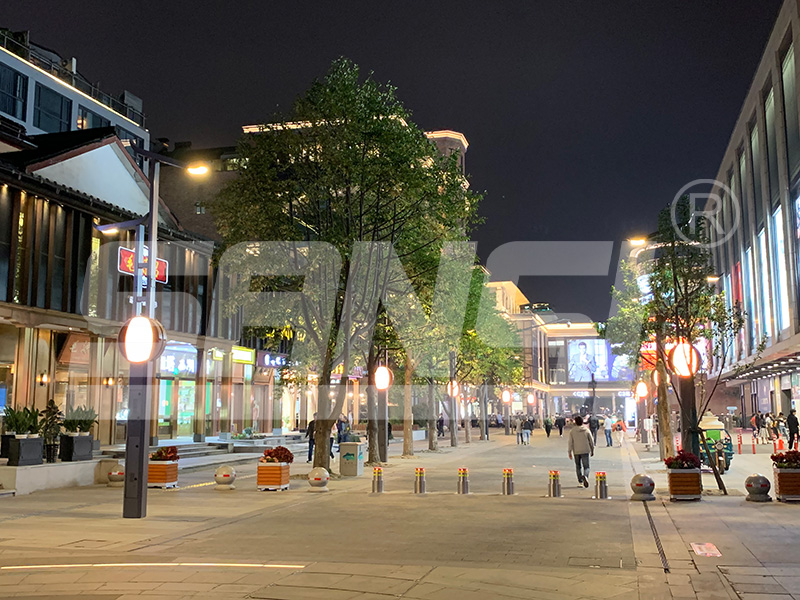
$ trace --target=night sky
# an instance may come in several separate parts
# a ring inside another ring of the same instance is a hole
[[[618,240],[653,230],[657,213],[688,180],[714,177],[781,4],[780,0],[650,2],[609,0],[604,2],[550,1],[421,2],[405,3],[347,2],[109,2],[105,0],[4,0],[0,9],[0,27],[31,31],[32,40],[65,56],[76,56],[81,73],[114,95],[126,88],[142,98],[152,137],[192,142],[195,147],[235,144],[241,125],[256,123],[285,108],[340,55],[347,56],[383,81],[391,81],[421,128],[461,130],[471,142],[466,162],[474,190],[487,190],[482,212],[487,222],[475,233],[483,259],[501,243],[519,240]],[[532,301],[550,301],[557,312],[583,312],[598,320],[607,316],[611,278],[546,278],[521,279],[520,286]]]

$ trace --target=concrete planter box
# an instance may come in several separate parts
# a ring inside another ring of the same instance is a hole
[[[773,473],[776,498],[780,501],[800,501],[800,469],[789,469],[773,467]]]
[[[177,487],[178,475],[178,461],[154,461],[152,460],[148,462],[148,487],[163,488]]]
[[[702,478],[700,469],[667,469],[670,500],[700,500],[702,492]]]
[[[59,457],[61,461],[66,462],[84,461],[92,459],[93,443],[93,436],[79,436],[61,435],[60,440]]]
[[[9,445],[8,466],[26,466],[43,464],[43,438],[26,438],[20,439],[14,438],[9,441]]]
[[[289,488],[290,468],[289,463],[263,463],[259,462],[257,468],[257,489],[260,491],[282,491]]]

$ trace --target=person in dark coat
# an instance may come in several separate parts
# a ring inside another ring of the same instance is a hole
[[[314,449],[315,443],[314,437],[315,427],[315,420],[317,416],[317,413],[314,413],[314,419],[308,423],[305,436],[308,440],[308,456],[307,463],[311,463],[313,458]]]
[[[546,435],[549,439],[553,425],[552,421],[549,416],[544,419],[544,427],[546,434]]]
[[[566,425],[566,420],[564,416],[560,415],[558,415],[555,421],[555,426],[558,428],[560,437],[563,437],[563,430]]]
[[[797,444],[800,431],[800,424],[797,417],[795,409],[792,409],[786,421],[789,434],[789,449],[797,449]]]
[[[444,429],[444,418],[442,414],[440,414],[437,420],[436,426],[437,428],[437,437],[443,437],[445,436]]]
[[[588,419],[588,427],[590,431],[593,438],[593,441],[596,446],[597,440],[597,433],[599,429],[599,419],[595,414],[591,414]]]

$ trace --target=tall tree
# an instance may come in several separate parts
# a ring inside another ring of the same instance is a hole
[[[286,248],[287,262],[298,267],[291,275],[269,271],[261,277],[233,277],[232,305],[245,305],[246,312],[268,328],[281,329],[289,323],[294,342],[292,356],[296,370],[316,373],[319,386],[314,465],[329,468],[329,432],[345,401],[347,375],[355,364],[369,367],[371,379],[376,355],[373,338],[380,303],[384,302],[398,278],[390,273],[391,255],[400,259],[413,280],[423,286],[422,272],[433,263],[444,240],[461,239],[473,220],[479,197],[468,190],[456,156],[441,156],[396,97],[395,88],[376,82],[371,73],[362,78],[357,66],[346,59],[335,60],[325,78],[314,82],[286,115],[276,115],[259,133],[245,135],[239,145],[240,169],[237,177],[222,191],[214,206],[215,217],[230,257],[227,267],[233,271],[259,255],[260,248],[247,245],[253,240],[281,240]],[[274,310],[252,293],[301,292],[294,311],[289,315]],[[313,263],[309,257],[318,242],[326,242],[340,258],[340,273],[332,257]],[[329,393],[332,371],[339,364],[344,373],[332,399]],[[316,293],[309,293],[308,277],[303,268],[313,273],[319,286]],[[308,349],[295,361],[298,344]]]

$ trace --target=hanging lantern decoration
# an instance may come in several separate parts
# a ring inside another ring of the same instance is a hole
[[[503,391],[501,396],[503,403],[507,404],[510,403],[511,399],[511,394],[509,390],[503,390]]]
[[[668,356],[668,360],[671,370],[677,375],[682,378],[686,378],[693,377],[700,365],[700,356],[698,351],[693,345],[683,339],[671,349]]]
[[[535,399],[533,394],[531,393],[529,393],[527,397],[527,402],[529,405],[533,405],[535,403]]]
[[[385,366],[379,366],[375,371],[374,377],[375,383],[375,387],[380,391],[384,391],[388,389],[391,385],[393,376],[391,371]]]
[[[447,383],[447,394],[451,397],[457,397],[459,394],[459,386],[457,381],[454,380]]]
[[[157,320],[142,316],[135,316],[126,322],[120,331],[118,342],[121,353],[130,363],[139,364],[158,358],[162,353],[166,344],[166,335],[163,327]]]
[[[649,395],[649,390],[647,384],[643,381],[639,381],[635,388],[635,395],[639,398],[645,398]]]

